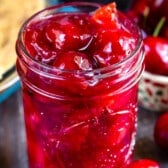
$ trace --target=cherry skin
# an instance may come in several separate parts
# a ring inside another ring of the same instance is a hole
[[[64,52],[60,54],[59,55],[55,60],[53,64],[53,66],[59,68],[59,69],[70,70],[84,70],[82,71],[92,70],[92,62],[88,59],[87,55],[84,54],[80,52],[70,51],[66,52]]]
[[[164,16],[168,18],[168,11],[167,13],[168,9],[168,5],[166,4],[168,4],[168,0],[148,0],[149,2],[150,7],[154,14],[154,12],[158,13],[155,15],[162,16],[160,17]]]
[[[68,52],[63,52],[58,55],[54,61],[53,64],[54,67],[60,70],[59,73],[60,77],[61,75],[63,79],[61,80],[55,80],[54,85],[67,94],[74,95],[82,95],[85,93],[88,86],[87,80],[84,75],[79,76],[78,72],[85,73],[87,70],[87,72],[93,70],[93,63],[92,62],[86,54],[80,52],[74,51],[66,51]]]
[[[129,147],[125,145],[129,142],[130,142],[132,129],[134,129],[133,122],[132,114],[128,111],[120,111],[118,114],[112,115],[107,112],[103,113],[102,114],[99,118],[94,118],[90,121],[90,125],[88,133],[88,135],[86,138],[86,143],[83,147],[88,151],[93,160],[93,165],[88,166],[84,166],[89,168],[96,167],[100,167],[100,165],[104,165],[104,167],[122,167],[123,166],[123,162],[118,161],[121,160],[119,159],[124,160],[125,155],[129,154],[128,153]],[[99,139],[97,142],[97,137],[99,137]],[[117,166],[116,166],[116,162],[118,162]],[[125,148],[122,147],[125,146]]]
[[[165,38],[168,39],[168,21],[167,24],[165,24],[163,28],[161,30],[160,36]]]
[[[143,28],[148,34],[152,35],[154,31],[154,29],[159,21],[161,17],[165,17],[168,18],[168,0],[137,0],[136,2],[135,0],[131,8],[127,11],[127,15],[133,20],[141,27],[139,28]]]
[[[88,16],[83,15],[79,16],[75,15],[72,15],[68,16],[62,16],[58,17],[58,15],[54,20],[50,21],[49,22],[45,29],[45,35],[47,40],[54,46],[56,50],[62,50],[66,51],[73,50],[85,50],[87,47],[92,41],[94,37],[94,36],[92,33],[92,29],[91,25],[88,21]]]
[[[134,1],[132,6],[131,9],[132,10],[136,11],[135,12],[139,14],[141,13],[141,14],[148,8],[149,8],[149,12],[155,13],[153,12],[160,12],[156,14],[159,16],[165,16],[163,15],[167,16],[167,12],[168,6],[167,7],[168,1],[168,0],[137,0],[135,1]]]
[[[128,17],[136,23],[139,24],[141,16],[140,18],[140,16],[137,12],[131,9],[132,10],[127,11],[126,13],[127,17]]]
[[[90,22],[88,22],[90,16],[83,15],[79,16],[75,15],[71,15],[69,16],[60,16],[54,17],[51,19],[45,19],[35,23],[37,24],[30,24],[25,34],[24,39],[26,43],[26,47],[32,57],[33,57],[38,61],[43,62],[41,63],[51,64],[51,63],[57,56],[60,52],[61,51],[82,51],[86,50],[89,45],[93,42],[95,37],[94,36],[93,29]]]
[[[151,33],[151,29],[150,31],[151,27],[150,29],[149,26],[146,26],[147,19],[150,12],[150,8],[148,2],[148,0],[137,0],[135,1],[134,1],[132,6],[131,7],[127,12],[127,16],[137,23],[138,24],[140,28],[144,29],[145,31],[146,32],[150,34]]]
[[[128,57],[135,47],[136,45],[136,40],[135,33],[134,35],[131,31],[127,31],[125,30],[129,28],[132,29],[130,25],[133,23],[127,18],[117,11],[116,5],[115,3],[111,3],[111,4],[106,5],[96,11],[95,12],[92,18],[93,18],[94,22],[97,23],[95,26],[97,29],[97,34],[98,34],[96,38],[95,47],[93,54],[94,61],[95,60],[96,60],[98,67],[105,67],[119,62],[124,60],[127,56]],[[121,22],[125,19],[124,24],[123,23],[121,27]]]
[[[147,5],[148,7],[148,0],[135,0],[137,1],[133,1],[133,3],[131,9],[132,10],[139,14],[144,12],[144,11],[146,7]]]
[[[31,56],[36,60],[41,62],[44,63],[49,64],[54,60],[57,55],[57,52],[53,50],[52,46],[48,43],[49,42],[44,41],[42,29],[41,31],[39,25],[41,24],[37,23],[36,25],[32,25],[28,28],[26,33],[25,34],[24,38],[26,46],[26,48]]]
[[[121,29],[113,29],[111,30],[107,30],[99,33],[98,39],[96,45],[98,49],[94,52],[93,56],[97,63],[99,67],[105,67],[119,62],[124,60],[125,58],[129,56],[135,47],[136,43],[136,41],[132,35],[132,34]],[[111,38],[112,37],[114,38]]]
[[[154,139],[156,143],[161,149],[168,150],[168,123],[167,125],[168,121],[168,112],[164,112],[166,113],[161,114],[158,118],[155,124],[154,131]]]
[[[168,75],[168,40],[160,37],[149,36],[144,39],[145,51],[146,52],[145,59],[146,71],[156,74],[164,75]]]
[[[160,168],[159,164],[155,161],[150,159],[139,159],[141,160],[136,160],[131,163],[128,167],[129,168]]]

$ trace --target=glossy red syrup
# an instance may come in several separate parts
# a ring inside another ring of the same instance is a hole
[[[104,78],[96,79],[89,81],[89,77],[78,75],[74,72],[90,72],[99,68],[104,68],[122,61],[126,59],[135,48],[137,44],[138,36],[137,32],[131,27],[132,23],[121,14],[115,11],[113,18],[109,20],[108,15],[102,16],[98,14],[80,13],[57,14],[32,22],[28,24],[23,35],[23,39],[27,52],[31,55],[32,59],[48,67],[63,70],[55,75],[61,75],[65,78],[58,79],[52,78],[48,79],[45,75],[41,75],[30,68],[26,68],[22,62],[18,60],[18,70],[20,74],[24,73],[26,79],[23,83],[23,93],[28,150],[29,162],[29,168],[125,168],[132,158],[132,153],[134,142],[135,129],[137,105],[137,84],[128,89],[119,90],[125,83],[129,82],[130,78],[121,81],[116,83],[114,82],[119,76],[108,76]],[[31,87],[28,83],[32,83],[35,88]],[[39,69],[44,73],[43,68]]]

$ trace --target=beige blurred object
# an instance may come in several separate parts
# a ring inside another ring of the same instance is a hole
[[[0,0],[0,81],[2,78],[4,73],[6,72],[14,66],[16,61],[15,44],[17,38],[18,32],[22,23],[29,17],[36,12],[44,8],[46,4],[44,0],[14,0],[16,1],[8,0]]]

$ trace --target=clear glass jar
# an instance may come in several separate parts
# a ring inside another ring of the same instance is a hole
[[[29,168],[80,168],[124,168],[131,160],[135,141],[137,112],[137,96],[138,84],[143,68],[143,46],[140,32],[134,24],[132,29],[140,35],[135,50],[124,60],[119,63],[103,68],[96,69],[84,72],[82,71],[66,71],[42,64],[31,57],[26,50],[25,44],[23,40],[24,32],[27,25],[39,19],[58,14],[62,12],[67,14],[73,12],[83,12],[90,13],[96,10],[100,5],[92,3],[73,3],[69,4],[60,5],[46,9],[35,15],[26,22],[21,29],[16,46],[18,56],[17,61],[17,68],[22,84],[25,122],[26,128],[27,146],[29,162]]]

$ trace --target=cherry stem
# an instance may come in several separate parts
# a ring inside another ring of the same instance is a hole
[[[143,13],[144,20],[143,24],[145,27],[147,19],[147,18],[150,12],[150,8],[147,6],[146,6]]]
[[[151,9],[147,6],[146,6],[143,13],[143,15],[146,19],[148,17],[150,10]]]
[[[157,37],[159,35],[160,31],[164,24],[166,20],[166,17],[164,15],[160,20],[156,26],[156,27],[153,33],[153,36]]]

